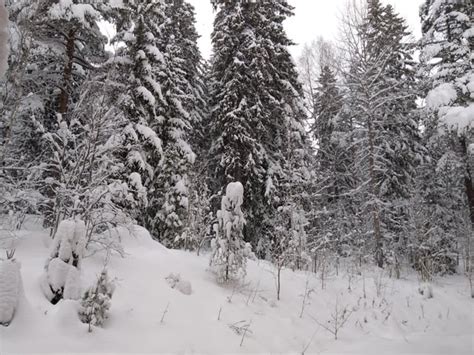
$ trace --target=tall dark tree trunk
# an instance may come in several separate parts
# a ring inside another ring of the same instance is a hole
[[[63,85],[59,99],[59,107],[58,112],[63,115],[67,113],[68,109],[68,105],[70,97],[70,93],[72,74],[74,62],[76,29],[70,29],[67,36],[66,41],[66,62],[63,73]]]
[[[371,195],[374,200],[372,206],[372,220],[374,233],[375,249],[375,256],[376,262],[378,267],[383,268],[383,260],[382,239],[380,222],[379,209],[377,201],[378,196],[376,184],[377,184],[376,178],[375,165],[375,135],[374,128],[372,124],[372,117],[369,117],[368,122],[369,153],[370,186]]]
[[[470,215],[470,219],[473,226],[474,226],[474,189],[472,176],[472,172],[470,167],[468,149],[468,143],[466,137],[461,137],[460,142],[462,155],[465,162],[466,169],[464,179],[465,188],[468,204]]]

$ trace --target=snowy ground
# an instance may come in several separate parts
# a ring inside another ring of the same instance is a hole
[[[127,254],[125,258],[113,257],[109,264],[109,275],[117,278],[117,287],[113,298],[110,317],[103,329],[97,328],[91,333],[87,333],[87,326],[78,322],[76,301],[64,301],[55,306],[49,304],[41,292],[39,281],[48,252],[48,233],[31,227],[20,233],[16,256],[21,261],[25,295],[15,319],[9,327],[0,327],[0,354],[19,353],[202,353],[216,354],[233,353],[284,353],[301,354],[306,347],[305,353],[384,354],[473,354],[473,326],[474,311],[466,279],[460,276],[440,279],[433,283],[434,298],[427,299],[418,292],[419,283],[415,275],[403,275],[402,280],[394,280],[376,271],[351,276],[342,266],[338,276],[332,273],[322,290],[320,275],[293,272],[288,270],[283,271],[281,301],[276,301],[274,270],[267,262],[249,262],[246,285],[218,286],[207,269],[208,256],[197,256],[192,253],[168,250],[151,240],[145,231],[139,229],[123,240]],[[98,277],[103,265],[104,255],[95,255],[86,259],[83,266],[83,286],[89,286]],[[350,317],[338,335],[338,340],[317,323],[326,325],[335,311],[336,301],[340,310],[345,307]],[[171,273],[179,273],[183,279],[191,281],[193,291],[191,295],[185,295],[170,287],[165,278]],[[242,337],[229,326],[241,321],[251,324],[241,346]],[[312,290],[302,316],[300,316],[305,290]],[[162,323],[163,313],[168,304],[168,310]]]

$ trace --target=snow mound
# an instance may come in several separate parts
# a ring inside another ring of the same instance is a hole
[[[15,313],[18,307],[20,296],[21,298],[22,284],[20,271],[21,265],[17,262],[12,260],[0,261],[0,324],[8,325],[13,319]]]
[[[62,332],[77,331],[81,331],[85,327],[80,323],[78,314],[79,308],[79,302],[75,300],[69,300],[65,299],[60,301],[51,311],[51,315],[56,326],[59,330],[60,328]]]
[[[80,273],[82,261],[86,245],[86,229],[84,221],[80,220],[64,220],[59,224],[52,246],[49,260],[47,262],[46,271],[41,280],[41,284],[43,292],[47,299],[54,304],[63,298],[70,299],[79,299],[81,295],[81,280]]]
[[[192,293],[192,287],[190,282],[182,279],[181,278],[180,274],[174,274],[172,273],[166,277],[166,281],[167,281],[171,288],[175,289],[186,295],[191,295]]]
[[[328,265],[324,279],[320,273],[293,272],[286,268],[281,271],[281,299],[276,301],[275,267],[267,261],[248,261],[245,281],[219,285],[209,271],[208,254],[199,256],[189,252],[166,249],[152,241],[149,234],[140,228],[124,236],[124,242],[136,246],[128,250],[124,258],[112,255],[106,268],[117,277],[116,290],[106,327],[88,334],[88,325],[81,323],[78,314],[79,301],[61,300],[56,306],[46,302],[38,286],[38,279],[43,269],[44,257],[49,251],[38,242],[41,236],[36,233],[28,234],[16,250],[22,261],[22,276],[28,301],[25,306],[22,302],[10,327],[0,327],[0,353],[147,353],[198,353],[209,354],[240,353],[253,354],[274,353],[295,354],[308,353],[369,354],[389,353],[394,354],[471,354],[473,321],[471,309],[472,301],[467,279],[461,275],[438,278],[430,282],[435,291],[434,298],[427,299],[419,293],[420,283],[417,274],[403,271],[401,280],[393,279],[378,269],[362,267],[358,274],[350,261],[341,260],[338,269]],[[82,274],[84,284],[93,284],[104,267],[104,255],[95,254],[83,259]],[[181,295],[166,282],[169,275],[175,282],[179,274],[192,282],[192,298]],[[335,312],[350,311],[350,318],[339,331],[338,340],[319,323],[331,327]],[[248,332],[238,335],[228,325],[238,326],[248,324]]]
[[[158,242],[154,240],[150,234],[146,229],[142,227],[137,225],[126,227],[119,227],[112,229],[109,233],[118,240],[126,251],[132,249],[141,248],[154,249],[158,249],[162,251],[167,251],[168,249]]]

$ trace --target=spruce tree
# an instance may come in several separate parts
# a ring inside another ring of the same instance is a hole
[[[169,0],[161,3],[163,17],[157,19],[156,30],[157,47],[163,55],[163,66],[157,71],[158,79],[162,89],[164,102],[156,108],[160,118],[152,127],[162,140],[163,148],[163,157],[161,165],[155,172],[150,192],[150,203],[146,225],[159,240],[168,247],[179,246],[188,221],[189,201],[189,176],[192,165],[195,161],[195,154],[190,144],[190,135],[194,127],[199,124],[202,119],[202,112],[200,72],[200,54],[197,45],[197,36],[194,26],[194,14],[192,6],[185,2],[178,2]]]
[[[426,103],[423,112],[425,129],[424,140],[429,152],[429,159],[421,171],[419,185],[421,206],[418,217],[418,236],[414,254],[414,264],[427,278],[437,272],[455,272],[460,246],[471,237],[474,220],[474,200],[472,158],[468,147],[473,141],[473,114],[472,85],[474,75],[471,54],[474,49],[473,24],[473,8],[469,1],[462,0],[456,2],[444,1],[426,1],[420,12],[423,32],[420,71]]]
[[[113,79],[116,83],[119,95],[116,95],[116,103],[121,109],[120,123],[122,127],[119,133],[115,138],[119,143],[120,148],[116,153],[123,163],[121,170],[118,174],[122,180],[127,182],[132,195],[123,201],[123,207],[135,218],[144,223],[144,213],[148,205],[149,199],[148,191],[154,182],[155,172],[162,166],[163,152],[163,144],[156,130],[162,119],[157,109],[165,104],[164,94],[159,81],[158,72],[165,64],[165,58],[157,46],[156,30],[157,18],[164,16],[159,3],[140,0],[128,3],[117,10],[116,15],[117,36],[113,41],[125,43],[109,62],[115,75]]]
[[[81,322],[88,324],[88,331],[92,333],[92,326],[102,326],[107,318],[111,305],[111,299],[115,290],[115,286],[112,281],[109,280],[107,269],[104,269],[101,273],[96,283],[88,289],[85,292],[82,297],[78,314]]]
[[[348,255],[354,228],[352,228],[353,217],[348,217],[351,211],[352,198],[349,192],[353,189],[353,177],[350,134],[352,128],[345,109],[345,103],[343,93],[340,89],[333,71],[325,65],[319,78],[314,100],[315,105],[313,110],[314,118],[312,129],[313,138],[318,144],[314,167],[315,173],[312,201],[311,232],[312,239],[310,243],[314,253],[314,259],[322,251],[331,250],[340,255]]]
[[[213,193],[218,194],[230,181],[240,181],[245,187],[244,208],[247,213],[244,237],[255,245],[271,238],[273,225],[271,219],[281,202],[281,182],[291,174],[288,161],[292,152],[304,156],[306,152],[305,132],[302,121],[305,114],[301,103],[302,91],[293,62],[287,48],[292,43],[287,37],[283,28],[283,21],[292,14],[292,8],[286,1],[258,2],[214,0],[214,5],[218,8],[212,38],[215,53],[212,59],[210,93],[212,110],[209,122],[212,142],[209,156],[210,186]]]
[[[213,226],[215,233],[215,237],[212,241],[211,245],[212,249],[210,263],[211,269],[216,275],[218,282],[227,282],[233,280],[245,278],[246,272],[246,261],[250,251],[248,246],[243,239],[243,228],[246,222],[241,207],[242,207],[244,192],[241,182],[229,183],[226,188],[226,192],[221,201],[221,207],[217,214],[217,223]]]

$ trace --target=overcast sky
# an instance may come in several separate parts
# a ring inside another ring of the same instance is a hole
[[[291,48],[291,52],[295,57],[299,55],[302,46],[321,36],[327,39],[335,39],[338,31],[338,21],[341,12],[347,0],[289,0],[289,3],[295,7],[295,16],[287,20],[285,24],[288,35],[298,45]],[[204,57],[209,58],[211,51],[211,44],[210,37],[212,29],[214,14],[209,0],[187,0],[196,7],[197,25],[198,32],[201,36],[199,44]],[[382,0],[382,2],[392,4],[399,13],[406,19],[409,26],[416,38],[420,37],[419,7],[425,0]]]

